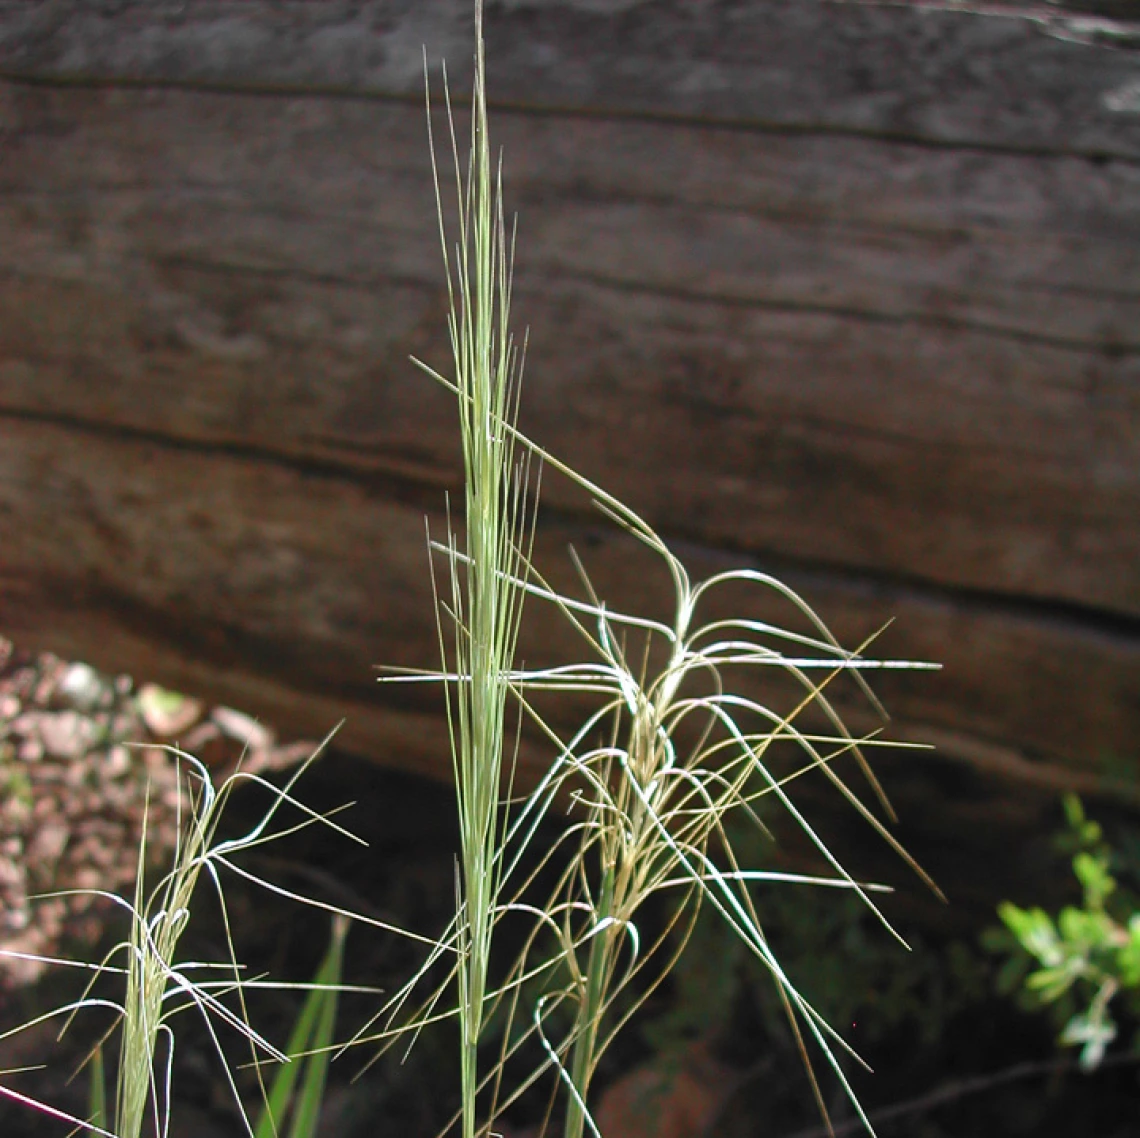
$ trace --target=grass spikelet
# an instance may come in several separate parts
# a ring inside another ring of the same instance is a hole
[[[876,660],[841,648],[805,602],[778,580],[745,568],[697,584],[657,534],[630,510],[543,452],[543,463],[563,471],[593,492],[599,505],[661,558],[675,586],[674,616],[671,624],[611,611],[594,593],[580,564],[587,600],[559,596],[531,570],[526,590],[559,607],[588,648],[592,662],[513,675],[519,689],[594,693],[599,706],[572,738],[563,741],[534,714],[559,754],[550,774],[522,811],[511,836],[521,833],[558,798],[571,797],[575,853],[543,910],[543,923],[558,922],[559,932],[547,975],[564,977],[534,1010],[534,1028],[567,1090],[565,1138],[578,1138],[593,1125],[587,1106],[592,1077],[605,1048],[672,966],[702,905],[713,908],[773,976],[806,1059],[811,1039],[847,1087],[837,1054],[850,1049],[796,992],[764,934],[756,890],[797,884],[855,891],[897,938],[872,898],[881,888],[854,881],[792,800],[793,781],[815,771],[824,777],[933,886],[834,768],[839,757],[854,757],[877,795],[882,795],[863,753],[881,743],[877,737],[857,738],[848,732],[828,693],[840,676],[852,677],[870,695],[864,673],[883,669],[932,667],[907,661]],[[731,817],[762,826],[756,810],[763,799],[778,805],[807,836],[831,871],[810,877],[740,866],[729,838]],[[806,633],[751,619],[701,619],[711,593],[731,583],[776,591]],[[769,707],[756,696],[773,668],[792,680],[800,694],[782,707]],[[664,931],[647,944],[638,923],[650,899],[661,896],[670,915]],[[512,974],[518,979],[541,968],[534,939]],[[556,1039],[546,1033],[554,1009],[572,1010],[572,1024]]]
[[[857,738],[846,729],[830,695],[834,684],[847,677],[871,695],[864,675],[880,670],[930,668],[928,664],[875,658],[841,648],[805,602],[776,579],[746,568],[696,583],[658,535],[630,511],[599,491],[599,503],[661,558],[676,588],[672,623],[613,611],[596,596],[581,565],[585,600],[553,592],[528,561],[516,584],[537,599],[555,605],[577,631],[592,660],[535,670],[512,669],[506,678],[555,755],[547,775],[517,808],[493,858],[500,892],[492,919],[530,922],[531,929],[506,980],[488,994],[487,1016],[498,1012],[503,1029],[499,1063],[479,1080],[491,1122],[551,1069],[566,1093],[565,1138],[596,1132],[587,1106],[593,1077],[603,1052],[678,960],[701,907],[713,909],[774,979],[826,1116],[810,1061],[813,1046],[847,1087],[839,1056],[853,1052],[813,1009],[784,972],[763,928],[763,890],[796,886],[854,891],[878,916],[887,931],[901,941],[874,903],[884,887],[854,880],[794,802],[795,781],[813,774],[825,778],[930,885],[934,887],[835,768],[838,759],[854,760],[879,796],[865,753],[883,744],[877,733]],[[730,837],[740,821],[764,829],[758,809],[768,802],[783,811],[815,847],[828,872],[800,875],[740,864]],[[775,592],[790,609],[787,628],[749,618],[702,618],[712,593],[732,583]],[[570,738],[562,738],[540,717],[532,698],[540,692],[593,697],[597,707]],[[405,1021],[371,1037],[393,1041],[405,1030],[457,1013],[436,1010],[454,972]],[[547,1056],[544,1064],[514,1086],[504,1086],[504,1071],[529,1040]],[[570,823],[552,848],[537,849],[539,823],[560,803],[570,802]],[[773,669],[792,680],[799,693],[772,707],[758,697]],[[534,884],[556,862],[564,867],[540,905],[533,900]],[[669,914],[648,939],[640,925],[650,905]],[[455,926],[442,938],[435,961],[449,957],[463,938]],[[454,683],[455,675],[391,676],[392,680]],[[427,965],[390,1005],[402,1007],[427,972]],[[562,468],[558,460],[543,452],[544,465]]]
[[[504,223],[500,175],[493,175],[488,135],[481,4],[477,4],[475,73],[469,157],[463,172],[449,100],[448,118],[459,199],[454,258],[448,256],[449,245],[437,169],[435,185],[451,308],[449,320],[465,477],[465,547],[451,531],[445,544],[451,578],[446,603],[437,596],[441,654],[455,679],[447,699],[461,844],[458,883],[457,968],[464,1136],[476,1134],[477,1047],[482,1030],[500,870],[497,854],[502,840],[503,816],[500,806],[511,772],[504,773],[506,712],[523,595],[518,585],[527,538],[527,463],[516,460],[514,434],[521,359],[508,327],[512,254]],[[449,653],[443,628],[448,618],[456,630]]]

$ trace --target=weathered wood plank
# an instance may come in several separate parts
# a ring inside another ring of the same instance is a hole
[[[676,116],[788,128],[852,131],[958,144],[1134,157],[1140,156],[1139,96],[1129,47],[1136,46],[1136,28],[1038,3],[987,4],[988,14],[931,5],[848,3],[819,0],[715,0],[699,4],[678,0],[548,0],[542,3],[488,3],[489,77],[494,98],[534,108],[586,110],[625,115]],[[47,78],[301,89],[417,97],[422,87],[422,48],[450,62],[460,90],[467,88],[473,7],[465,0],[436,0],[431,5],[337,0],[4,0],[0,5],[0,67],[7,73]]]
[[[444,777],[450,768],[437,695],[428,688],[376,687],[374,665],[434,666],[437,644],[424,544],[424,506],[394,502],[350,473],[197,446],[180,446],[27,419],[7,424],[0,456],[0,512],[5,532],[0,623],[7,633],[117,669],[129,669],[210,697],[237,701],[291,732],[318,737],[346,714],[345,741],[383,761]],[[881,674],[873,683],[906,728],[903,738],[936,737],[943,753],[1016,784],[1096,786],[1103,760],[1129,761],[1140,733],[1140,639],[1062,616],[1004,609],[959,596],[835,572],[753,560],[689,545],[681,553],[698,579],[742,563],[774,570],[807,597],[845,643],[854,647],[895,617],[879,645],[880,655],[943,661],[944,672]],[[577,547],[599,593],[615,608],[667,619],[673,603],[666,575],[627,538],[599,523],[554,513],[540,526],[536,557],[546,575],[578,593],[565,546]],[[575,635],[551,609],[533,601],[528,608],[521,654],[531,664],[573,659],[580,648]],[[709,619],[732,615],[793,622],[791,606],[763,589],[710,597]],[[853,687],[845,700],[860,731],[875,725]],[[542,749],[536,744],[523,756],[527,771],[541,770]],[[766,678],[762,697],[779,702],[787,695]],[[444,527],[438,501],[427,511],[437,534]]]
[[[705,542],[902,575],[946,586],[1140,613],[1140,320],[1140,184],[1126,164],[1093,167],[1079,159],[950,152],[883,140],[761,136],[672,124],[581,120],[499,114],[522,226],[517,283],[518,312],[533,328],[525,418],[532,433],[673,533]],[[411,351],[440,363],[444,304],[422,115],[417,108],[306,98],[130,91],[52,91],[5,85],[1,105],[11,136],[0,184],[0,413],[55,416],[344,468],[355,477],[396,479],[404,489],[456,483],[451,407],[405,361]],[[551,503],[572,509],[574,500],[552,488]]]
[[[926,834],[971,866],[991,846],[962,825],[1023,833],[1060,788],[1103,789],[1102,765],[1133,760],[1140,723],[1140,107],[1127,25],[1085,26],[1098,45],[1058,38],[1074,17],[1051,7],[989,19],[965,12],[812,1],[553,0],[489,5],[496,138],[506,146],[510,204],[521,211],[517,315],[532,328],[525,427],[679,540],[697,577],[737,563],[773,569],[807,597],[849,645],[894,618],[882,651],[943,662],[942,674],[885,674],[874,684],[898,719],[892,737],[936,741],[939,753],[887,752],[888,774]],[[459,480],[451,403],[406,362],[409,352],[443,365],[444,294],[420,96],[422,43],[448,58],[462,90],[471,35],[468,0],[434,4],[96,0],[0,5],[0,631],[250,709],[292,733],[318,737],[345,715],[344,745],[390,764],[447,777],[446,729],[430,689],[376,688],[373,664],[431,665],[437,653],[422,531]],[[544,570],[572,587],[564,546],[573,541],[611,603],[665,614],[668,583],[551,477],[537,553]],[[522,650],[529,663],[573,652],[568,630],[532,604]],[[789,617],[771,596],[745,598],[753,616]],[[549,756],[526,737],[520,761],[531,778]],[[876,723],[852,692],[843,701],[861,731]]]

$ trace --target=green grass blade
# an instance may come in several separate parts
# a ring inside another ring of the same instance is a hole
[[[102,1128],[106,1127],[108,1118],[107,1111],[105,1075],[101,1044],[92,1052],[90,1070],[90,1084],[88,1108],[88,1118],[93,1125]]]
[[[344,942],[347,931],[347,921],[339,917],[334,925],[331,945],[316,982],[328,986],[314,993],[323,996],[312,1041],[312,1051],[306,1062],[303,1082],[297,1099],[290,1138],[316,1138],[332,1050],[338,999],[338,986],[342,975]]]
[[[337,1002],[337,989],[342,975],[344,942],[347,931],[347,920],[338,917],[334,922],[330,945],[314,977],[314,986],[305,1000],[286,1047],[290,1062],[283,1064],[278,1071],[255,1129],[254,1138],[276,1138],[289,1113],[293,1108],[292,1138],[304,1138],[315,1135],[330,1057]],[[303,1070],[304,1076],[299,1093],[293,1095]]]

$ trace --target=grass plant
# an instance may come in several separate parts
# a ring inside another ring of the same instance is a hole
[[[773,978],[810,1070],[809,1041],[814,1043],[850,1094],[840,1057],[853,1054],[786,976],[764,930],[757,890],[797,885],[844,890],[860,898],[898,940],[872,898],[884,888],[854,880],[792,799],[795,781],[814,773],[824,778],[934,888],[836,768],[839,759],[852,760],[882,797],[864,753],[883,743],[877,733],[857,738],[847,730],[830,695],[840,677],[852,678],[872,700],[865,673],[932,666],[877,658],[841,648],[802,598],[766,573],[740,568],[697,584],[654,530],[625,506],[513,430],[517,443],[592,493],[597,504],[659,557],[675,586],[672,622],[613,611],[596,595],[581,564],[585,599],[559,594],[524,557],[512,584],[538,601],[553,604],[579,635],[594,660],[531,670],[512,668],[503,676],[528,718],[546,738],[555,757],[547,774],[516,806],[491,857],[498,893],[490,919],[529,922],[523,948],[503,981],[487,992],[488,1014],[499,1013],[502,1041],[498,1062],[478,1081],[487,1092],[485,1128],[550,1070],[564,1089],[566,1138],[596,1131],[587,1105],[593,1077],[607,1047],[674,965],[703,906],[712,909]],[[383,1027],[362,1037],[389,1044],[433,1022],[464,1014],[460,972],[466,933],[461,912],[424,967],[388,1001]],[[819,874],[785,873],[741,865],[731,836],[743,823],[764,832],[760,804],[779,806],[802,830],[829,871]],[[774,591],[790,609],[789,628],[745,617],[701,619],[712,593],[732,585]],[[593,698],[596,708],[569,738],[562,738],[535,707],[541,692],[574,699]],[[507,1087],[503,1072],[528,1040],[546,1056],[530,1075]],[[770,707],[753,693],[776,671],[799,689],[785,706]],[[568,802],[572,818],[552,847],[537,844],[544,820]],[[472,679],[464,672],[387,676],[391,682],[435,682],[462,690]],[[412,993],[441,959],[451,962],[445,976],[417,1003]],[[650,939],[642,933],[642,917],[660,900],[668,916]],[[536,905],[533,884],[558,862],[563,865],[553,889]],[[467,566],[450,542],[436,546],[456,573]],[[443,1000],[451,985],[458,986],[460,1005],[449,1009]]]
[[[324,743],[281,789],[255,774],[239,771],[216,789],[206,768],[194,757],[167,747],[181,769],[178,836],[172,866],[149,892],[145,888],[146,834],[141,839],[134,896],[130,900],[102,891],[92,891],[127,913],[129,934],[98,963],[36,957],[45,963],[90,972],[90,982],[81,998],[51,1010],[0,1035],[1,1040],[53,1019],[63,1019],[62,1035],[80,1012],[111,1012],[112,1020],[90,1055],[92,1087],[89,1117],[83,1120],[1,1084],[0,1094],[92,1133],[119,1138],[139,1138],[145,1129],[158,1136],[169,1130],[175,1033],[171,1023],[180,1012],[194,1009],[201,1013],[247,1134],[255,1138],[255,1130],[243,1101],[220,1029],[227,1029],[243,1040],[256,1069],[263,1099],[266,1092],[259,1071],[264,1062],[289,1063],[290,1057],[251,1026],[246,1005],[247,993],[258,988],[307,988],[321,997],[326,1021],[330,998],[344,987],[333,974],[319,975],[311,985],[281,984],[247,976],[235,956],[221,873],[229,871],[297,901],[330,912],[338,923],[352,918],[394,931],[393,927],[290,892],[249,872],[236,859],[243,853],[319,822],[352,839],[352,835],[329,817],[309,811],[292,793],[294,785],[324,747]],[[227,961],[179,961],[179,942],[200,899],[199,884],[204,874],[221,910],[229,951]],[[253,828],[239,837],[221,840],[217,833],[226,800],[240,782],[254,782],[272,795],[272,803]],[[103,1088],[103,1052],[117,1030],[119,1040],[113,1100],[107,1103]],[[311,1064],[310,1089],[297,1110],[302,1114],[319,1100],[324,1070]],[[275,829],[273,823],[286,803],[300,813],[302,819]],[[102,995],[102,982],[110,980],[122,995]],[[276,1132],[272,1119],[257,1130],[256,1138]],[[334,950],[344,938],[341,930],[334,938]]]
[[[763,926],[764,891],[796,885],[853,893],[892,931],[874,901],[881,887],[855,880],[794,801],[797,779],[825,778],[880,837],[906,856],[839,767],[855,764],[884,808],[887,804],[864,755],[882,742],[877,733],[857,737],[844,726],[833,689],[851,679],[877,709],[867,672],[929,666],[875,658],[841,647],[805,601],[771,575],[746,567],[695,582],[663,538],[634,511],[530,440],[517,429],[522,350],[509,328],[514,237],[504,223],[501,164],[491,162],[485,80],[482,5],[478,1],[469,157],[462,163],[449,100],[447,106],[458,199],[457,221],[449,228],[430,142],[449,295],[453,379],[421,365],[457,398],[465,484],[463,523],[429,546],[446,566],[447,580],[435,593],[442,667],[432,672],[387,674],[386,681],[441,683],[446,693],[459,828],[455,918],[438,938],[422,937],[427,959],[355,1039],[388,1046],[442,1020],[459,1024],[462,1138],[485,1134],[514,1102],[549,1077],[548,1121],[562,1090],[565,1138],[598,1133],[589,1108],[598,1064],[612,1040],[669,974],[702,910],[713,913],[770,974],[810,1070],[813,1046],[847,1087],[841,1056],[851,1051],[788,979]],[[121,1032],[113,1126],[71,1118],[94,1133],[137,1138],[148,1115],[159,1134],[167,1129],[174,1012],[192,1007],[203,1013],[236,1098],[238,1092],[215,1026],[221,1023],[242,1035],[255,1063],[329,1047],[332,998],[311,999],[290,1046],[280,1051],[250,1027],[243,997],[254,984],[230,957],[216,980],[208,965],[177,963],[177,948],[203,870],[224,906],[219,870],[252,876],[232,859],[242,851],[325,818],[304,810],[285,787],[259,825],[238,840],[216,841],[217,813],[232,783],[215,793],[203,768],[181,754],[195,790],[174,867],[147,898],[141,881],[130,903],[131,937],[94,972],[122,977],[126,994],[118,1001],[89,996],[57,1014],[98,1006],[112,1009]],[[533,469],[553,471],[584,489],[606,516],[645,547],[672,582],[673,610],[669,618],[615,611],[598,595],[578,558],[581,595],[557,592],[533,563]],[[776,805],[800,828],[825,868],[819,873],[782,873],[742,863],[731,836],[741,823],[764,830],[759,804]],[[576,661],[526,670],[514,661],[524,601],[553,606],[574,632],[583,654]],[[511,713],[550,747],[551,765],[537,786],[514,797]],[[714,614],[710,598],[728,587],[772,593],[787,607],[788,625]],[[250,1138],[276,1133],[293,1076],[278,1081],[257,1131],[238,1100]],[[493,969],[494,934],[508,920],[522,925],[521,950],[508,966]],[[540,710],[550,698],[590,707],[577,731],[556,729]],[[270,821],[284,801],[303,811],[304,822],[270,833]],[[493,1020],[499,1029],[498,1057],[481,1070],[479,1055]],[[551,845],[540,845],[546,821],[565,808],[569,814]],[[538,1057],[529,1075],[507,1079],[527,1050]],[[319,1097],[324,1065],[312,1066],[309,1101]],[[312,988],[327,993],[338,985],[328,972]]]
[[[387,675],[388,682],[439,682],[448,692],[461,837],[462,895],[459,913],[424,967],[390,1000],[364,1038],[390,1043],[437,1020],[458,1016],[463,1050],[462,1133],[471,1138],[550,1070],[565,1089],[565,1138],[595,1130],[587,1104],[598,1061],[615,1035],[667,973],[703,905],[712,908],[772,975],[805,1054],[812,1039],[847,1086],[837,1053],[848,1049],[785,976],[764,933],[754,889],[799,884],[853,891],[889,927],[871,898],[878,887],[854,881],[791,799],[791,781],[816,770],[905,858],[886,828],[834,768],[838,759],[851,756],[885,805],[863,752],[881,741],[850,734],[829,695],[837,676],[850,675],[878,708],[863,673],[876,669],[926,667],[912,662],[873,660],[841,648],[807,604],[778,580],[746,568],[695,583],[661,537],[632,510],[524,436],[517,428],[518,375],[508,324],[511,255],[503,219],[501,163],[493,175],[488,137],[481,7],[478,3],[470,156],[463,174],[449,100],[447,106],[460,203],[454,275],[442,205],[438,212],[452,306],[450,324],[456,379],[421,366],[457,398],[464,452],[467,543],[462,553],[453,534],[431,547],[447,560],[451,593],[436,611],[455,628],[454,649],[439,672]],[[584,598],[553,591],[532,562],[526,504],[527,458],[572,480],[662,562],[674,585],[672,622],[614,612],[596,595],[581,564]],[[741,815],[759,826],[759,800],[775,800],[794,818],[830,870],[822,875],[782,874],[740,866],[725,823]],[[523,595],[554,605],[578,634],[587,661],[529,671],[512,665]],[[505,809],[511,779],[503,770],[508,696],[546,739],[555,758],[547,775],[509,816]],[[730,585],[772,590],[789,606],[798,631],[746,618],[701,620],[711,593]],[[522,950],[502,983],[490,985],[491,932],[507,918],[531,922]],[[598,704],[577,732],[565,739],[543,719],[534,701],[540,691]],[[494,1011],[502,1024],[500,1060],[480,1077],[476,1064],[481,1029]],[[769,707],[753,693],[774,670],[791,679],[800,692],[786,708]],[[538,848],[535,837],[556,803],[572,803],[571,823],[551,849]],[[532,1075],[507,1088],[503,1072],[527,1040],[545,1056]],[[647,944],[638,922],[651,902],[674,897],[664,931]],[[542,905],[532,900],[534,882],[560,858],[565,864]],[[450,962],[443,978],[419,1001],[413,994],[439,961]],[[476,1095],[488,1091],[483,1123],[476,1119]],[[452,1009],[444,997],[453,984],[459,999]]]
[[[477,1066],[501,868],[496,855],[502,840],[506,714],[523,597],[518,581],[527,541],[527,462],[517,460],[514,433],[521,361],[509,329],[511,262],[502,209],[501,185],[493,182],[487,123],[481,5],[476,6],[476,61],[469,161],[463,173],[452,115],[449,119],[459,203],[454,259],[450,258],[438,170],[435,179],[438,213],[451,305],[449,329],[455,369],[465,483],[464,550],[453,530],[446,535],[451,584],[447,604],[437,599],[441,654],[464,681],[449,688],[448,710],[460,839],[459,914],[456,945],[464,1137],[475,1138]],[[454,629],[453,652],[447,653],[443,628],[448,616]]]
[[[594,486],[598,501],[662,558],[677,588],[673,624],[612,611],[587,589],[587,601],[554,593],[529,565],[518,586],[559,608],[591,649],[596,661],[509,674],[513,688],[557,755],[550,771],[514,816],[498,856],[505,893],[496,915],[532,918],[532,930],[507,982],[494,993],[505,1009],[504,1050],[487,1084],[494,1088],[491,1119],[528,1088],[530,1080],[501,1094],[498,1076],[523,1039],[537,1039],[566,1091],[564,1135],[576,1138],[593,1125],[587,1106],[593,1076],[603,1052],[673,965],[702,906],[709,906],[772,975],[800,1040],[813,1039],[846,1087],[838,1054],[849,1050],[786,977],[764,932],[754,890],[795,884],[852,891],[889,927],[871,898],[881,887],[856,882],[791,800],[792,782],[816,770],[826,777],[884,839],[899,849],[887,830],[834,769],[837,759],[852,756],[875,785],[862,753],[880,740],[851,736],[828,697],[829,686],[844,673],[862,683],[865,670],[922,666],[903,661],[874,661],[839,647],[804,602],[779,582],[753,570],[737,570],[696,585],[662,540],[631,512]],[[734,852],[729,823],[749,822],[763,829],[756,807],[763,799],[775,800],[801,827],[831,871],[823,875],[788,874],[741,866]],[[776,590],[814,630],[808,634],[749,619],[699,621],[701,606],[711,591],[734,582]],[[570,854],[557,884],[540,907],[527,900],[531,884],[558,853],[534,848],[540,824],[557,802],[572,802],[572,821],[558,845]],[[533,707],[533,692],[597,696],[598,708],[571,738],[562,740]],[[796,680],[801,692],[788,709],[773,710],[729,681],[774,668]],[[641,931],[641,916],[660,898],[669,916],[650,943]],[[528,1008],[523,1004],[538,978],[547,983]],[[799,724],[814,710],[828,729]],[[561,469],[560,462],[544,452],[543,463]]]

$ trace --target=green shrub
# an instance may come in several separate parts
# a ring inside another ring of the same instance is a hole
[[[1105,840],[1100,824],[1086,818],[1081,801],[1073,794],[1063,800],[1069,830],[1063,843],[1071,851],[1073,872],[1082,890],[1082,906],[1067,906],[1054,916],[1039,907],[1024,908],[1005,901],[997,910],[1005,928],[992,929],[984,939],[988,948],[1008,958],[998,977],[999,991],[1018,995],[1024,1007],[1049,1007],[1060,1026],[1059,1045],[1080,1047],[1080,1065],[1088,1071],[1097,1067],[1119,1031],[1112,1009],[1124,1004],[1135,1018],[1140,1012],[1140,903],[1132,892],[1119,886],[1112,870],[1116,854]],[[1140,1030],[1132,1043],[1140,1051]]]

